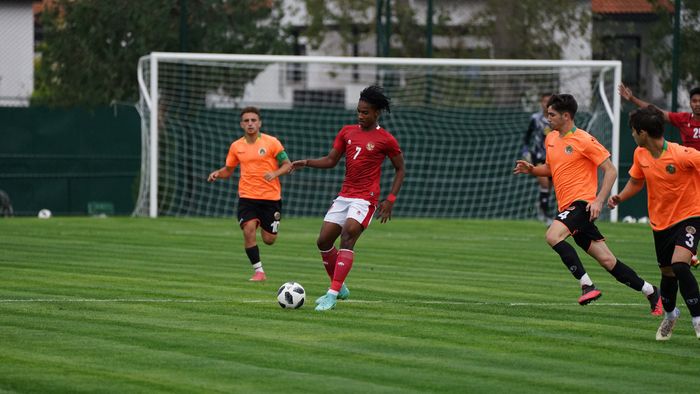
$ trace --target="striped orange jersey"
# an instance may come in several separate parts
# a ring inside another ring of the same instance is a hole
[[[636,148],[632,166],[629,171],[630,177],[645,180],[648,198],[648,208],[650,223],[653,230],[657,231],[665,229],[687,218],[700,216],[700,204],[696,200],[700,194],[700,151],[671,142],[665,142],[665,149],[659,158],[654,158],[647,149],[640,147]]]
[[[279,139],[261,132],[255,143],[251,144],[246,141],[245,137],[242,137],[231,144],[226,160],[226,167],[232,167],[241,166],[238,190],[239,197],[245,198],[277,201],[281,199],[281,185],[278,177],[269,182],[264,179],[265,173],[277,170],[279,166],[277,156],[285,150]]]
[[[598,181],[597,172],[597,167],[610,157],[609,153],[594,137],[584,130],[577,128],[565,133],[555,130],[549,133],[545,138],[546,154],[546,162],[551,169],[553,182],[558,203],[559,211],[563,211],[575,201],[582,201],[591,202],[596,198]]]

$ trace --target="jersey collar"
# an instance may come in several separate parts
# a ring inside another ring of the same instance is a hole
[[[562,135],[562,137],[565,137],[569,135],[573,135],[577,128],[576,126],[572,126],[574,127]]]

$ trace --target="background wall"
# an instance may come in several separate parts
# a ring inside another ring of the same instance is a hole
[[[10,195],[16,215],[35,215],[41,208],[47,208],[60,215],[79,215],[88,214],[88,203],[107,203],[102,205],[108,214],[111,206],[115,214],[127,215],[132,212],[138,187],[140,164],[140,119],[135,109],[130,107],[98,108],[93,110],[77,109],[52,109],[32,107],[28,108],[0,108],[0,188]]]
[[[52,109],[31,107],[27,108],[0,108],[0,188],[11,196],[16,215],[34,215],[44,207],[59,215],[88,215],[90,203],[102,203],[98,208],[112,207],[115,215],[128,215],[132,213],[137,196],[141,159],[140,118],[134,108],[128,107],[86,109]],[[623,112],[621,129],[620,188],[626,183],[635,145],[627,125],[627,112]],[[644,192],[621,207],[620,218],[629,215],[636,217],[646,216],[646,197]],[[291,121],[287,111],[269,111],[265,123],[273,130],[290,130],[286,123]],[[285,144],[293,158],[303,155],[305,147],[297,146],[292,138],[285,138]],[[290,204],[294,202],[289,193],[298,186],[290,179],[284,179],[286,199]],[[314,154],[326,151],[330,146],[331,136],[327,136],[314,150]],[[331,195],[339,189],[340,183],[327,186],[334,190],[325,193]],[[227,148],[223,145],[217,159],[223,160]],[[405,146],[408,151],[418,151],[419,146]],[[677,133],[669,133],[670,140],[677,140]],[[334,124],[323,129],[334,130],[339,126]],[[306,206],[310,201],[296,201]],[[289,205],[287,211],[295,211]],[[390,176],[393,171],[384,171]],[[533,191],[537,187],[533,181]],[[421,141],[412,141],[413,145]]]

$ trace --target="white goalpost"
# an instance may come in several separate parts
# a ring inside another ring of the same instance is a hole
[[[205,54],[155,52],[140,59],[137,71],[140,94],[139,108],[142,119],[142,161],[140,187],[134,216],[235,216],[238,169],[230,181],[206,183],[208,173],[222,166],[230,144],[243,135],[238,125],[240,108],[251,105],[262,110],[263,131],[277,137],[284,145],[291,160],[324,156],[330,149],[336,133],[343,125],[355,123],[355,110],[361,89],[373,84],[381,85],[392,99],[392,111],[383,115],[379,123],[397,137],[406,157],[407,176],[394,211],[396,216],[450,218],[503,218],[522,219],[535,218],[537,190],[535,178],[510,174],[519,153],[530,115],[538,110],[541,93],[571,93],[580,105],[575,124],[591,133],[611,152],[613,162],[619,169],[620,98],[615,89],[621,81],[621,61],[563,61],[385,58]],[[342,162],[333,170],[303,170],[282,179],[284,215],[315,216],[323,214],[341,186],[344,166]],[[382,170],[382,192],[387,193],[394,172],[387,160]],[[617,211],[604,210],[603,218],[617,222]]]

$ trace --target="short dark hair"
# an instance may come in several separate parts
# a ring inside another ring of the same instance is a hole
[[[573,119],[578,109],[578,105],[575,99],[572,95],[568,94],[553,94],[547,103],[547,107],[552,107],[556,111],[560,113],[569,113]]]
[[[691,99],[694,95],[699,94],[700,94],[700,87],[694,87],[696,88],[692,88],[689,92],[689,96]]]
[[[261,119],[261,116],[259,108],[253,106],[250,106],[243,108],[240,113],[240,117],[242,118],[244,114],[249,113],[254,113],[259,117],[257,118]]]
[[[380,111],[385,110],[390,113],[390,98],[385,95],[382,87],[375,85],[373,85],[368,87],[361,91],[360,96],[360,100],[368,103],[375,109]]]
[[[649,106],[632,111],[629,117],[629,126],[638,133],[643,130],[652,138],[659,138],[663,135],[664,121],[664,116],[662,111],[650,104]]]

